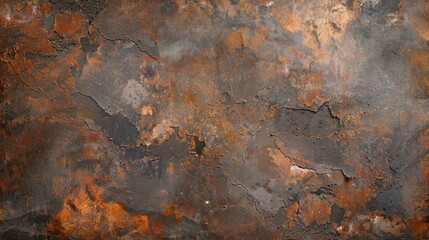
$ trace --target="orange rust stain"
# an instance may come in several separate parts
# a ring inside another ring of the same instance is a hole
[[[29,97],[28,100],[29,104],[32,108],[32,110],[39,114],[45,114],[54,112],[54,111],[57,106],[51,101],[45,98],[37,98]]]
[[[320,97],[322,95],[322,91],[320,90],[310,90],[306,92],[302,92],[301,95],[300,93],[297,99],[303,106],[311,106],[315,103],[317,103],[317,101]]]
[[[48,15],[50,12],[52,8],[51,5],[46,2],[43,2],[40,7],[40,10],[43,15]]]
[[[174,165],[171,161],[168,165],[167,170],[167,172],[171,177],[174,173]]]
[[[429,52],[427,48],[422,48],[424,49],[410,49],[407,53],[407,58],[411,65],[413,69],[413,70],[417,71],[415,74],[414,78],[415,78],[417,82],[415,87],[417,92],[421,92],[428,96],[429,96]]]
[[[126,226],[131,224],[128,222],[130,217],[124,207],[118,203],[114,202],[110,203],[105,203],[105,214],[106,220],[110,223],[114,224],[116,226]]]
[[[102,61],[99,56],[95,55],[96,56],[91,56],[89,53],[86,58],[88,64],[91,65],[103,64],[102,63]],[[87,66],[89,67],[91,66]]]
[[[51,55],[55,53],[55,51],[51,44],[45,31],[43,28],[39,27],[39,19],[35,18],[35,19],[21,28],[22,34],[27,37],[21,39],[17,42],[16,47],[19,47],[23,51],[30,52],[34,52],[41,53],[45,55]]]
[[[426,178],[426,182],[429,186],[429,153],[427,153],[420,159],[421,163],[421,167],[423,172],[423,176],[427,177]],[[422,147],[425,150],[429,150],[429,128],[424,130],[423,130],[420,135],[420,136]]]
[[[288,228],[293,227],[295,224],[296,226],[296,221],[293,221],[294,215],[298,213],[299,208],[299,204],[298,202],[294,202],[286,208],[284,209],[285,213],[285,221],[284,226]]]
[[[429,71],[429,52],[421,49],[413,49],[408,52],[408,54],[409,60],[412,65],[420,69],[425,71]]]
[[[224,43],[228,48],[230,52],[234,52],[236,49],[240,49],[244,47],[244,42],[242,33],[238,31],[235,31],[228,35],[224,41]]]
[[[419,84],[421,88],[425,89],[423,90],[424,94],[429,96],[429,78],[428,76],[424,76],[421,80],[420,84]]]
[[[93,35],[98,32],[96,26],[95,28],[92,24],[88,26],[88,33],[91,35]]]
[[[141,109],[141,112],[140,112],[142,116],[144,116],[148,115],[152,116],[154,112],[154,108],[152,106],[148,105],[145,105],[147,106],[143,106]]]
[[[311,176],[312,172],[311,170],[305,169],[291,164],[290,159],[284,155],[277,149],[273,149],[269,148],[268,150],[267,148],[268,154],[272,159],[273,163],[278,167],[278,172],[280,172],[284,180],[285,184],[296,183],[301,181],[305,179],[306,177]]]
[[[372,190],[366,187],[358,187],[353,183],[349,181],[345,181],[343,184],[339,185],[334,188],[334,192],[337,197],[336,200],[339,206],[345,209],[353,210],[362,209],[364,208],[366,203],[369,201],[372,196]]]
[[[273,162],[279,167],[281,171],[285,171],[285,175],[289,173],[290,166],[291,166],[289,158],[288,158],[281,153],[278,149],[274,149],[268,148],[267,151],[268,151],[268,155],[271,157]]]
[[[82,184],[78,191],[67,196],[64,200],[61,210],[53,216],[48,228],[51,232],[56,231],[60,231],[60,234],[64,236],[73,236],[81,238],[88,238],[93,239],[102,236],[110,236],[111,234],[115,234],[123,228],[134,229],[135,226],[131,216],[127,212],[122,205],[116,202],[105,202],[102,197],[103,189],[100,187],[91,183],[92,177],[88,176],[87,180],[83,182],[90,182],[87,184]]]
[[[414,237],[418,237],[417,238],[422,240],[425,239],[429,239],[429,222],[427,217],[420,217],[418,218],[413,218],[408,221],[408,223],[407,223]]]
[[[412,29],[414,29],[421,38],[427,41],[429,40],[429,2],[424,0],[421,1],[413,1],[412,4],[415,4],[419,6],[418,8],[412,8],[411,7],[410,12],[406,18],[406,22],[408,22],[408,26]]]
[[[297,98],[298,102],[301,106],[310,107],[314,105],[321,105],[324,101],[324,95],[322,90],[324,85],[324,80],[320,74],[316,72],[308,71],[300,71],[299,76],[292,78],[292,85],[297,88],[298,92]]]
[[[152,231],[155,237],[160,238],[161,238],[163,234],[162,227],[162,226],[164,222],[163,220],[158,219],[154,221],[153,221],[151,225],[152,227]]]
[[[191,106],[197,105],[196,104],[198,100],[197,97],[197,95],[194,90],[190,89],[188,89],[188,92],[182,96],[185,103]]]
[[[92,159],[96,160],[101,158],[98,157],[101,157],[97,153],[98,150],[97,147],[93,146],[83,146],[81,149],[81,154],[82,158],[87,159]]]
[[[136,215],[132,217],[132,219],[134,223],[137,227],[137,231],[141,233],[142,235],[146,235],[151,232],[150,231],[149,218],[147,215]]]
[[[156,144],[160,144],[164,142],[170,138],[174,133],[174,129],[170,127],[173,126],[173,125],[170,120],[162,120],[160,123],[153,128],[151,133],[149,136],[146,132],[142,132],[140,135],[140,139],[138,140],[138,144],[142,143],[146,145]]]
[[[166,217],[167,216],[173,216],[177,221],[181,221],[184,217],[184,214],[180,211],[179,207],[175,205],[171,202],[169,202],[169,203],[161,205],[162,211],[162,216]]]
[[[324,199],[320,199],[311,195],[304,200],[305,204],[300,204],[300,211],[304,224],[308,226],[309,225],[313,222],[320,223],[325,223],[330,221],[331,209],[330,205],[328,201]]]
[[[20,75],[24,72],[28,72],[32,70],[34,66],[31,60],[26,59],[21,53],[17,53],[13,61],[10,61],[10,64],[7,65],[8,69],[12,74],[15,73],[16,75]]]
[[[74,14],[66,13],[57,13],[55,16],[55,20],[54,27],[55,31],[62,35],[64,35],[69,37],[73,36],[82,32],[83,24],[83,17],[80,11],[79,11]]]
[[[302,21],[300,16],[296,14],[293,13],[290,9],[286,8],[276,8],[274,11],[274,16],[282,27],[283,27],[283,29],[290,32],[294,32],[299,30],[299,24],[297,24],[297,22]]]
[[[249,36],[247,41],[245,41],[249,43],[247,45],[260,57],[264,57],[267,55],[269,55],[273,53],[269,50],[268,49],[266,54],[260,54],[259,48],[263,45],[267,43],[267,37],[270,33],[269,29],[265,27],[258,27],[253,31],[248,34],[251,36]]]
[[[104,174],[99,177],[100,181],[108,183],[106,182],[112,182],[113,177],[112,174]]]

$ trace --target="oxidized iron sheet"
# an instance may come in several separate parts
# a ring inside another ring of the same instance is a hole
[[[0,143],[1,239],[338,239],[429,239],[429,0],[225,0],[37,0],[29,1],[1,0],[0,5],[1,16],[0,49],[0,88],[1,114]]]

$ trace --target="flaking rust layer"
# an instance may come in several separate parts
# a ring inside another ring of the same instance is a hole
[[[248,0],[27,0],[0,0],[0,172],[0,239],[429,239],[429,2],[425,0]]]

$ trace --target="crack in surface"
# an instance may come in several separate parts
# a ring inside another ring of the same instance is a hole
[[[122,114],[118,113],[110,114],[102,107],[98,103],[93,97],[77,91],[72,94],[74,103],[81,106],[88,115],[88,118],[94,121],[95,124],[105,130],[110,139],[111,138],[115,145],[120,145],[135,144],[139,136],[139,132],[133,121],[132,121],[126,116]]]
[[[261,211],[258,207],[257,205],[257,201],[254,198],[249,192],[249,191],[245,186],[240,183],[236,183],[232,182],[232,181],[229,177],[225,175],[226,177],[226,178],[230,184],[236,187],[238,187],[242,188],[245,192],[248,199],[251,200],[257,212],[261,213]]]
[[[292,110],[292,111],[295,110],[308,111],[312,113],[318,113],[321,109],[323,106],[327,107],[329,114],[331,117],[331,118],[335,119],[337,124],[341,127],[341,119],[337,116],[333,114],[330,103],[328,102],[324,102],[323,104],[319,105],[317,109],[315,110],[313,110],[309,108],[290,107],[284,107],[285,109]]]
[[[44,91],[39,86],[35,86],[38,88],[36,89],[31,85],[27,82],[26,82],[22,76],[16,72],[14,68],[8,63],[9,69],[11,69],[14,74],[17,75],[21,83],[23,83],[25,85],[31,90],[37,93],[44,95],[46,95]]]
[[[275,144],[277,148],[283,155],[289,159],[292,165],[293,166],[297,166],[297,167],[311,171],[317,174],[318,175],[326,175],[330,173],[323,172],[319,172],[315,169],[301,165],[302,164],[297,164],[294,160],[294,158],[290,156],[282,150],[282,149],[280,145],[284,143],[279,143],[279,141],[277,138],[275,141]],[[332,167],[331,170],[333,170]]]
[[[262,213],[262,211],[258,208],[257,203],[257,202],[254,198],[249,192],[249,191],[245,186],[240,183],[234,183],[227,175],[224,171],[222,166],[218,166],[227,180],[232,186],[237,187],[238,187],[244,190],[246,194],[246,196],[253,204],[255,208],[258,213]]]
[[[141,47],[136,41],[128,37],[118,38],[112,38],[101,32],[101,31],[98,26],[97,26],[93,23],[91,23],[91,24],[103,38],[109,41],[121,41],[125,40],[131,42],[142,52],[146,54],[151,58],[157,62],[159,64],[161,64],[161,62],[155,57],[146,50]]]

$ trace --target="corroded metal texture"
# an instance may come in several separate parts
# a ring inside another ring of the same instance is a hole
[[[429,2],[425,0],[206,0],[38,0],[28,1],[2,0],[0,4],[1,17],[0,40],[0,119],[0,190],[1,194],[0,229],[2,239],[335,239],[429,239]]]

